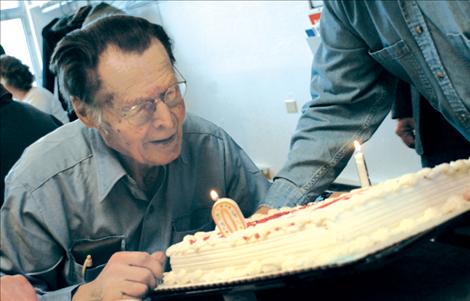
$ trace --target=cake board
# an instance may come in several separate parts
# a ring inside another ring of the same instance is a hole
[[[470,241],[470,237],[461,237],[449,234],[454,232],[464,223],[470,224],[470,212],[466,212],[430,229],[424,231],[362,258],[346,263],[299,270],[236,280],[224,283],[216,283],[192,286],[189,285],[153,291],[150,296],[150,300],[222,300],[220,296],[249,292],[259,293],[290,289],[298,287],[306,288],[312,283],[324,283],[328,284],[336,282],[344,286],[347,281],[355,281],[358,275],[364,275],[366,279],[368,273],[375,273],[388,266],[421,245],[425,244],[427,248],[432,250],[436,244],[447,243],[465,245]],[[440,239],[443,234],[452,238]],[[470,257],[470,248],[466,250]],[[273,300],[271,295],[267,300]],[[468,293],[470,294],[470,284]]]

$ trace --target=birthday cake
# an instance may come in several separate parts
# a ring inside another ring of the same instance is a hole
[[[164,282],[158,289],[185,287],[231,282],[285,273],[340,265],[356,261],[428,230],[470,210],[470,202],[464,199],[464,193],[470,189],[470,159],[440,165],[432,169],[427,168],[413,174],[409,174],[366,188],[351,191],[338,197],[297,207],[271,210],[269,214],[248,219],[246,229],[237,231],[225,237],[217,228],[211,232],[200,232],[187,236],[180,242],[169,247],[166,252],[170,259],[171,271],[164,274]]]

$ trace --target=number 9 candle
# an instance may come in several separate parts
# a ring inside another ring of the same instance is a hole
[[[226,237],[235,231],[242,230],[246,228],[246,224],[245,219],[241,211],[236,202],[231,199],[227,198],[219,198],[216,191],[212,190],[210,193],[211,199],[215,202],[212,208],[211,214],[214,221],[223,236]]]

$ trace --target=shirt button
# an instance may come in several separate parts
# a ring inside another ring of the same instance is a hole
[[[441,79],[445,77],[445,74],[441,71],[437,71],[435,74],[437,78]]]
[[[421,26],[416,26],[415,28],[415,32],[420,35],[420,33],[421,35],[423,31]]]

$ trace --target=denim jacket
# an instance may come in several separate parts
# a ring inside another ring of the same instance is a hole
[[[321,44],[315,55],[311,75],[311,100],[304,106],[296,131],[293,136],[287,162],[278,174],[264,201],[265,205],[272,207],[290,206],[310,201],[324,190],[339,175],[353,153],[353,140],[364,142],[371,137],[388,113],[394,100],[397,81],[401,79],[414,85],[436,110],[440,111],[449,122],[470,141],[470,1],[424,1],[396,0],[392,1],[325,1],[321,19]]]

